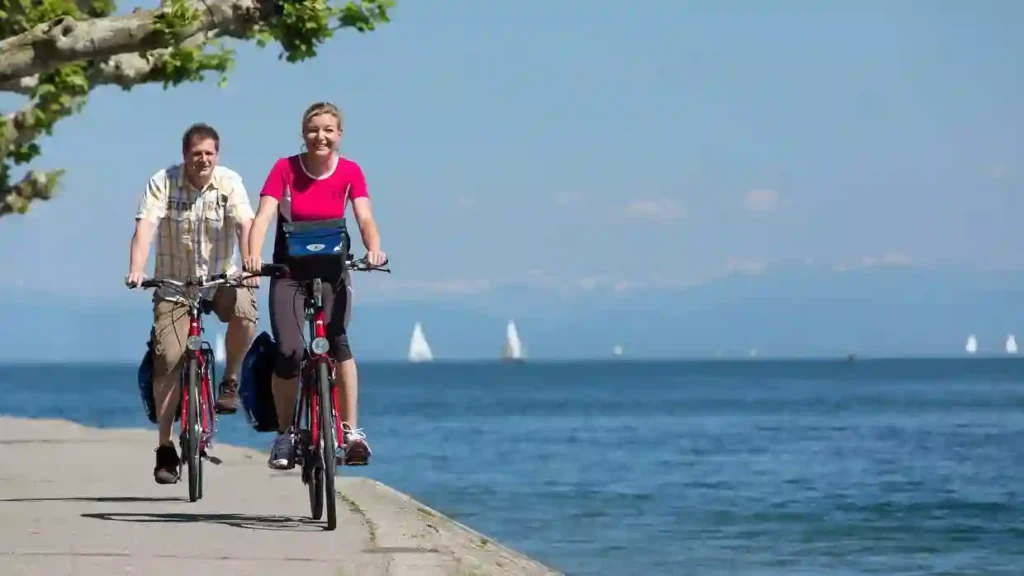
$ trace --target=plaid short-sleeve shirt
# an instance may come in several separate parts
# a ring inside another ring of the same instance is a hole
[[[186,182],[182,166],[178,164],[157,172],[149,181],[138,208],[136,219],[145,219],[157,225],[156,254],[154,276],[184,281],[190,276],[209,275],[223,273],[234,274],[238,269],[235,257],[237,242],[235,223],[253,219],[254,213],[240,175],[226,167],[215,166],[210,183],[202,190],[196,190]],[[176,299],[172,294],[157,293],[157,298]]]

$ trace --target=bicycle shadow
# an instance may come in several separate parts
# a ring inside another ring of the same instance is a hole
[[[107,513],[83,513],[80,517],[107,521],[141,523],[201,523],[218,524],[248,530],[266,530],[308,532],[326,530],[326,523],[305,519],[281,516],[222,513],[159,513],[155,512],[123,513]]]

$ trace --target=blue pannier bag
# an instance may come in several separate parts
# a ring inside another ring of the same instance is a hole
[[[147,350],[138,369],[138,386],[144,409],[148,418],[151,423],[157,423],[155,404],[153,397],[153,384],[152,380],[153,370],[153,347],[151,339],[147,344]]]
[[[345,260],[350,250],[350,237],[347,231],[345,218],[296,222],[283,221],[282,228],[285,238],[286,257],[291,277],[297,280],[307,280],[315,277],[332,281],[342,276],[345,266]]]
[[[139,391],[145,412],[147,417],[151,423],[157,423],[156,411],[153,390],[153,374],[154,352],[152,338],[147,344],[147,350],[138,368],[137,380]],[[175,409],[175,422],[180,421],[180,412],[181,404],[180,397]]]
[[[276,352],[276,344],[270,334],[263,330],[253,341],[243,360],[239,388],[239,393],[246,418],[254,430],[258,432],[278,431],[278,424],[272,389],[272,377]]]

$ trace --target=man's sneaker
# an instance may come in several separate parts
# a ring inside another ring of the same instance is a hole
[[[154,469],[154,475],[155,481],[159,484],[172,484],[177,482],[179,478],[180,460],[177,451],[174,446],[159,446],[156,450],[156,465]]]
[[[345,465],[354,466],[367,465],[372,453],[362,429],[352,429],[348,423],[343,423],[342,426],[344,439],[342,447],[345,455]]]
[[[295,439],[290,429],[288,432],[279,433],[272,444],[268,466],[274,469],[285,470],[295,467]]]
[[[239,397],[238,393],[239,385],[237,379],[232,378],[222,381],[218,396],[215,402],[215,412],[219,414],[232,414],[236,412],[239,406]]]

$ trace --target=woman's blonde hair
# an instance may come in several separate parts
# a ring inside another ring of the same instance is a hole
[[[336,119],[338,130],[342,131],[343,117],[339,109],[333,104],[329,102],[317,102],[308,107],[304,113],[302,119],[302,131],[305,132],[307,124],[314,117],[326,114],[332,116]]]

